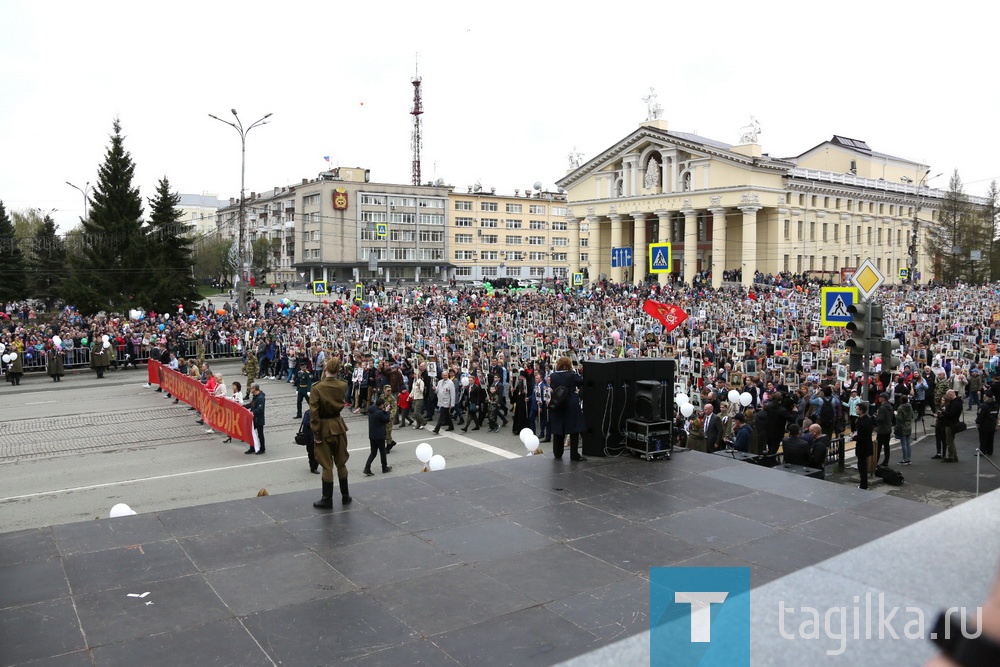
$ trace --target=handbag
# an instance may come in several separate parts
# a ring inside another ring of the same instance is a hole
[[[952,433],[959,433],[964,431],[967,429],[967,425],[964,421],[960,421],[952,425]]]

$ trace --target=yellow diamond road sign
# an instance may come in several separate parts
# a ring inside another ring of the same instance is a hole
[[[851,280],[855,287],[857,287],[861,296],[865,299],[869,299],[874,292],[884,283],[885,277],[868,257],[864,261],[853,274]]]

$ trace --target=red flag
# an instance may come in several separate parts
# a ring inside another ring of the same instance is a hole
[[[680,307],[670,304],[665,304],[647,299],[643,305],[643,310],[663,324],[666,331],[670,332],[681,324],[688,318],[688,314]]]

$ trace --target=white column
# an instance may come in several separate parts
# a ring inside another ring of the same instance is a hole
[[[661,169],[661,192],[665,194],[670,192],[670,178],[667,161],[670,160],[671,166],[673,163],[673,159],[669,157],[665,157],[661,155],[662,160]]]
[[[678,182],[678,162],[675,157],[671,162],[670,192],[679,192],[680,190]]]
[[[647,251],[646,226],[645,224],[646,213],[633,213],[633,257],[632,278],[631,282],[634,284],[646,276],[648,266],[646,257]]]
[[[572,285],[572,273],[580,272],[580,224],[581,218],[567,218],[567,224],[569,235],[569,245],[570,249],[568,270],[570,271],[569,284]]]
[[[754,274],[757,268],[757,212],[763,207],[757,206],[743,206],[739,207],[743,214],[742,239],[742,283],[744,287],[749,287],[753,284]]]
[[[684,253],[683,274],[684,282],[690,285],[697,270],[697,212],[693,209],[685,209],[681,211],[685,215],[684,234]]]
[[[611,227],[611,248],[612,248],[622,247],[623,229],[622,215],[613,214],[609,216]],[[610,268],[609,275],[613,282],[618,283],[622,281],[623,277],[623,268],[619,266]],[[608,259],[610,267],[611,249],[609,249],[605,254]]]
[[[627,159],[623,159],[623,197],[630,197],[634,194],[632,189],[633,179],[632,175],[633,169],[631,160]]]
[[[658,227],[659,233],[657,242],[669,242],[671,232],[670,223],[670,212],[659,210],[655,212],[658,217]],[[670,273],[661,273],[657,275],[659,285],[664,286],[669,285]]]
[[[712,252],[711,269],[711,279],[713,288],[719,288],[723,281],[723,273],[726,269],[726,241],[726,212],[725,208],[718,207],[709,209],[713,216]]]

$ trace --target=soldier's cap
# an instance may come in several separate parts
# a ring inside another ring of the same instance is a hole
[[[332,375],[339,373],[341,369],[341,361],[339,357],[334,357],[329,360],[326,364],[325,369],[326,372]]]

